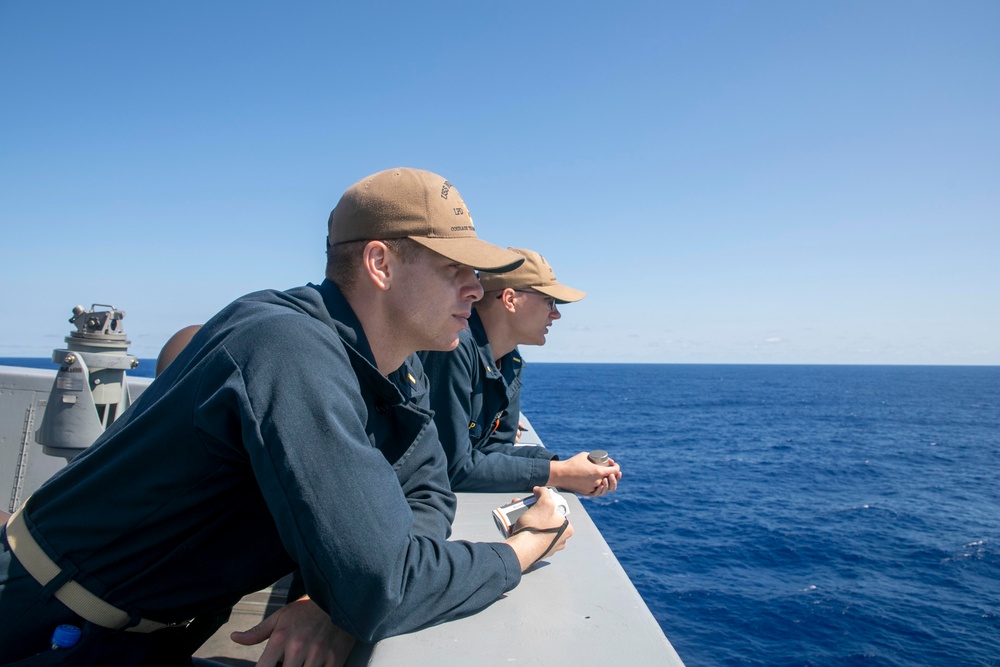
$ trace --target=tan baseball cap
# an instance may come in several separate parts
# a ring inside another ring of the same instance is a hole
[[[379,172],[365,178],[348,188],[331,214],[328,223],[328,245],[334,245],[350,241],[407,238],[447,258],[478,270],[500,273],[514,269],[525,261],[522,256],[477,238],[473,221],[459,193],[449,181],[429,171],[407,168],[396,168]]]
[[[507,273],[479,272],[480,282],[485,292],[497,291],[509,288],[516,290],[530,289],[554,298],[557,303],[566,303],[579,301],[585,296],[585,292],[560,284],[557,280],[553,270],[543,256],[536,252],[526,249],[508,248],[525,257],[525,262],[519,267]]]

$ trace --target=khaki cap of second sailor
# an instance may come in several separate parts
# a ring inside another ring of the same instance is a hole
[[[447,258],[478,270],[501,273],[515,268],[524,262],[524,257],[477,238],[472,219],[457,189],[443,177],[428,171],[409,168],[396,168],[379,172],[363,179],[348,188],[331,214],[328,223],[328,245],[334,245],[350,241],[407,238]]]
[[[559,283],[550,264],[539,253],[526,249],[510,248],[508,249],[524,256],[525,260],[521,266],[512,271],[503,273],[490,273],[480,272],[480,282],[485,292],[497,291],[509,288],[516,290],[530,289],[554,298],[557,303],[568,303],[581,300],[586,293]]]

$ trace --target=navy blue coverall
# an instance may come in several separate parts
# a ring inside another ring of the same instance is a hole
[[[447,541],[456,504],[448,482],[445,459],[427,404],[426,381],[415,354],[389,380],[379,372],[359,321],[336,286],[328,281],[283,292],[265,291],[242,297],[209,321],[171,365],[89,449],[39,489],[27,502],[24,513],[30,532],[63,572],[93,593],[138,618],[174,623],[229,606],[298,568],[312,599],[343,629],[368,642],[480,610],[519,583],[521,574],[515,551],[505,544]],[[9,551],[4,533],[0,542],[0,664],[46,650],[52,630],[61,623],[80,624],[80,619],[52,596],[55,582],[42,590]],[[68,664],[138,664],[143,642],[154,636],[105,630],[84,622],[84,639],[67,653]],[[23,665],[62,664],[46,654]]]

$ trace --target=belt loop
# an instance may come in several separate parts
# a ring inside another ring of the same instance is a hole
[[[70,566],[60,570],[53,578],[42,586],[39,596],[42,600],[47,602],[56,595],[54,594],[75,577],[79,572],[75,565]]]

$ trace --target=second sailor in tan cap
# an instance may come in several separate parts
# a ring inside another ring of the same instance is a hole
[[[601,495],[615,490],[622,471],[612,459],[601,465],[591,462],[583,452],[563,461],[543,447],[515,446],[519,423],[523,361],[517,345],[544,345],[548,329],[560,315],[558,305],[582,300],[586,293],[559,283],[550,264],[536,251],[510,247],[526,259],[520,267],[506,273],[479,272],[479,276],[485,295],[475,306],[467,330],[460,332],[458,348],[451,352],[420,352],[430,385],[430,398],[440,438],[448,459],[449,477],[454,491],[523,492],[544,484],[587,495]]]

